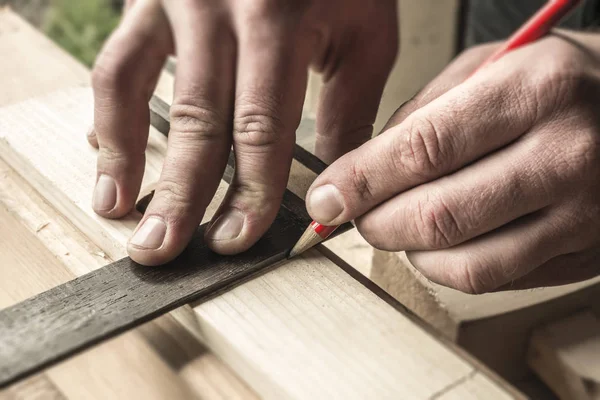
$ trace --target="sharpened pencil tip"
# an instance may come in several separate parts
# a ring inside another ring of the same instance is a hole
[[[298,241],[294,246],[290,252],[288,258],[294,257],[308,250],[318,244],[325,240],[318,234],[317,234],[312,226],[309,226]]]

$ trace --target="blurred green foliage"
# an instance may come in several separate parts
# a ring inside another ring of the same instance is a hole
[[[48,36],[85,64],[91,66],[103,43],[118,23],[120,16],[111,0],[52,0],[51,5],[45,16],[42,29]]]

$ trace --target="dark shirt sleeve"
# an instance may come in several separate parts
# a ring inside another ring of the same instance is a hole
[[[468,4],[465,30],[465,48],[475,45],[507,38],[541,7],[545,4],[547,0],[467,0]],[[585,0],[561,23],[561,27],[578,30],[585,29],[598,23],[599,0]]]

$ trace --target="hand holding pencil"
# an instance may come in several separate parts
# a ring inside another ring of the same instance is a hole
[[[509,52],[525,45],[532,43],[548,34],[554,26],[580,3],[580,0],[551,0],[542,8],[489,57],[484,62],[478,69],[483,68],[496,61]],[[290,253],[290,258],[308,249],[325,240],[336,230],[338,226],[327,226],[313,221],[299,240]]]
[[[354,219],[361,234],[374,246],[389,251],[406,251],[413,264],[428,278],[438,283],[471,293],[559,284],[597,276],[600,235],[597,222],[600,218],[600,186],[596,177],[600,168],[600,135],[595,109],[600,98],[599,69],[600,39],[599,35],[563,32],[552,37],[542,38],[565,12],[574,6],[573,2],[552,1],[504,45],[487,45],[469,51],[460,57],[414,99],[396,112],[380,136],[336,161],[316,180],[307,196],[307,208],[316,222],[308,229],[309,235],[321,225],[332,227]],[[462,84],[485,59],[495,60]],[[292,253],[300,252],[303,246],[297,246]]]

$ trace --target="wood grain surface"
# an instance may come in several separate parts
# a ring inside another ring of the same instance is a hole
[[[249,252],[233,257],[223,257],[212,252],[203,244],[202,237],[206,224],[201,227],[185,253],[167,266],[152,268],[141,266],[126,258],[52,289],[11,307],[0,311],[0,388],[16,380],[36,372],[79,351],[192,301],[197,301],[284,258],[311,220],[305,210],[304,202],[287,189],[282,207],[277,218],[265,236]],[[163,134],[167,135],[169,126],[169,106],[155,96],[151,102],[152,120]],[[296,145],[295,153],[313,172],[321,172],[326,166],[310,153]],[[224,179],[230,183],[233,172],[233,157],[230,158]],[[349,224],[345,224],[336,234],[353,227]]]
[[[52,363],[65,358],[76,352],[190,302],[201,298],[284,258],[310,221],[302,201],[293,193],[286,191],[282,208],[277,218],[265,236],[250,251],[235,257],[223,257],[212,252],[202,243],[202,234],[207,225],[202,226],[185,253],[167,266],[159,268],[152,268],[141,266],[126,258],[43,293],[0,312],[0,387],[7,385],[22,377],[40,370]],[[167,134],[169,106],[155,96],[151,102],[153,121],[162,133]],[[295,152],[314,171],[322,171],[325,165],[308,152],[298,147]],[[233,157],[230,157],[225,179],[230,182],[233,172]]]
[[[135,329],[67,360],[48,370],[0,391],[0,399],[7,400],[56,398],[56,392],[67,398],[104,399],[133,398],[158,399],[199,398],[209,400],[236,399],[253,399],[257,396],[213,353],[194,339],[196,346],[178,346],[177,364],[169,365],[172,344],[185,342],[189,335],[177,322],[162,324],[167,315],[143,325],[144,337]],[[50,251],[45,260],[55,259],[69,269],[70,276],[61,275],[62,269],[50,268],[50,264],[36,265],[37,254],[27,250],[30,242],[18,241],[0,254],[0,293],[22,293],[23,295],[12,296],[1,307],[7,307],[49,288],[89,272],[113,261],[106,252],[98,247],[45,199],[8,165],[0,160],[0,203]],[[8,9],[1,9],[0,14],[0,54],[11,54],[0,61],[0,75],[3,89],[0,93],[0,104],[5,105],[69,87],[89,86],[89,71],[47,38]],[[156,91],[168,99],[172,94],[173,81],[170,75],[163,74]],[[21,265],[4,263],[2,257],[20,253],[33,261]],[[12,237],[14,229],[1,219],[0,236],[5,233]],[[151,335],[153,340],[149,343],[143,338]],[[186,365],[179,369],[185,358],[189,359]],[[56,275],[60,275],[63,280],[56,282]],[[198,346],[204,350],[198,356]]]
[[[190,323],[186,327],[203,338],[204,342],[260,395],[266,398],[305,398],[309,396],[340,393],[356,398],[376,393],[385,396],[426,398],[433,394],[448,393],[472,382],[472,378],[483,374],[491,395],[511,397],[510,392],[489,379],[487,373],[426,332],[412,319],[394,309],[342,270],[333,262],[314,251],[307,255],[286,262],[269,272],[223,293],[188,310]],[[55,207],[65,213],[78,228],[89,232],[91,240],[107,252],[123,252],[123,241],[130,233],[121,221],[98,219],[89,208],[95,154],[81,143],[90,102],[87,89],[62,92],[0,109],[0,153],[15,168]],[[146,168],[154,168],[160,162],[160,152],[150,151]],[[168,290],[171,286],[164,285],[145,295],[143,300],[153,302],[158,290]],[[67,175],[59,166],[65,163],[79,167]],[[216,206],[226,190],[218,191]],[[308,221],[298,224],[298,235]],[[159,136],[152,139],[160,144]],[[301,192],[304,185],[294,190]],[[53,146],[46,145],[51,138]]]
[[[0,388],[39,370],[76,352],[190,302],[201,298],[286,257],[287,253],[301,234],[305,224],[300,225],[298,217],[292,217],[287,209],[282,209],[272,227],[258,243],[248,251],[235,257],[224,257],[210,251],[202,241],[203,225],[184,254],[168,265],[156,269],[139,265],[128,258],[123,259],[42,293],[18,304],[0,311]]]
[[[203,335],[204,342],[263,398],[308,398],[318,396],[357,398],[411,398],[450,398],[466,391],[480,394],[486,398],[514,397],[487,372],[451,345],[438,341],[431,332],[427,333],[417,322],[392,308],[322,255],[314,251],[301,258],[287,261],[268,272],[191,308],[187,306],[175,310],[188,313],[189,330]],[[2,155],[52,207],[64,216],[109,258],[125,253],[124,244],[139,216],[133,215],[125,221],[100,220],[89,207],[95,167],[95,152],[85,142],[83,135],[90,122],[90,99],[71,90],[5,110],[0,120],[9,122],[8,130],[0,129]],[[127,342],[116,350],[103,351],[103,345],[93,347],[94,355],[77,369],[91,372],[92,379],[66,375],[60,380],[50,376],[67,398],[87,398],[102,391],[99,383],[126,385],[129,391],[119,391],[121,398],[150,398],[148,390],[140,391],[140,386],[150,387],[147,382],[162,382],[153,398],[177,398],[178,392],[159,388],[180,376],[202,399],[215,393],[222,398],[233,398],[229,393],[231,379],[219,370],[214,378],[211,371],[219,366],[214,356],[196,358],[174,376],[153,368],[154,364],[138,360],[127,369],[133,372],[149,373],[144,380],[131,381],[127,377],[109,381],[100,373],[96,374],[97,366],[126,365],[123,355],[138,353]],[[147,189],[151,186],[160,170],[166,141],[153,130],[147,156]],[[288,188],[298,195],[305,192],[311,177],[301,177],[308,170],[295,161],[292,166],[292,176],[303,178],[302,185],[292,181]],[[27,97],[67,86],[72,82],[66,77],[50,79],[42,91],[31,90]],[[163,92],[167,101],[172,94],[172,79],[164,74],[156,90]],[[223,183],[205,217],[209,219],[228,186]],[[164,342],[155,340],[157,332],[155,328],[147,337],[160,356]],[[183,360],[174,355],[165,358],[165,362],[172,362],[179,368]],[[40,237],[45,237],[55,228],[53,222],[39,232]],[[30,49],[33,42],[9,45],[18,49]],[[57,250],[62,245],[53,239],[43,243]],[[63,262],[74,264],[70,256],[54,253]],[[180,350],[194,355],[197,346],[186,346]],[[39,220],[33,227],[33,231],[44,222]],[[240,394],[237,398],[249,398],[248,393]],[[132,390],[140,392],[131,396],[125,395]],[[60,364],[56,368],[69,363],[78,356]],[[40,74],[27,79],[28,85]],[[65,173],[64,164],[73,166]],[[19,65],[10,58],[8,65]],[[93,391],[88,383],[97,382]],[[108,395],[100,398],[115,398],[120,396]],[[60,63],[72,62],[62,57]],[[49,64],[49,59],[37,64]],[[212,384],[207,391],[205,383]]]

